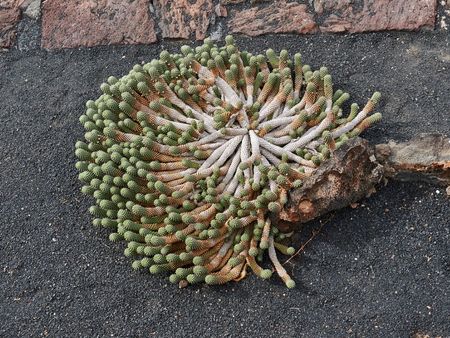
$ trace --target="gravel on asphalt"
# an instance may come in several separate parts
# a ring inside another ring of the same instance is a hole
[[[164,277],[131,270],[131,260],[123,256],[123,244],[108,242],[106,230],[92,227],[87,209],[93,200],[81,194],[75,166],[74,145],[84,134],[78,119],[86,101],[100,95],[99,86],[109,75],[121,76],[136,63],[151,60],[163,49],[176,50],[186,42],[166,42],[149,46],[114,46],[48,52],[39,50],[15,51],[0,55],[0,115],[3,128],[0,134],[0,337],[141,337],[210,337],[214,336],[237,337],[407,337],[417,332],[450,337],[449,242],[450,204],[444,189],[421,183],[390,182],[356,208],[347,208],[305,225],[303,232],[296,236],[294,244],[299,247],[323,221],[328,220],[321,232],[306,248],[305,252],[290,261],[286,267],[297,282],[297,288],[289,291],[275,276],[268,281],[260,280],[251,275],[241,282],[215,287],[204,285],[179,289]],[[443,33],[424,32],[419,33],[382,33],[351,35],[292,36],[286,35],[236,39],[241,47],[255,53],[270,48],[301,52],[305,61],[315,68],[324,65],[329,68],[336,86],[350,93],[354,101],[362,104],[377,89],[384,96],[378,109],[385,118],[363,135],[373,144],[391,139],[406,140],[422,132],[450,132],[450,35]]]

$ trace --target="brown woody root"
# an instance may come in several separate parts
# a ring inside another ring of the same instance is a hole
[[[291,223],[303,223],[318,217],[331,211],[345,207],[363,198],[372,194],[381,183],[386,183],[388,179],[426,181],[445,186],[450,186],[450,139],[440,134],[422,134],[418,137],[405,143],[397,143],[392,141],[387,144],[380,144],[373,147],[366,140],[359,138],[355,138],[343,146],[310,177],[304,183],[302,187],[289,192],[288,201],[279,215],[276,221],[287,226]]]

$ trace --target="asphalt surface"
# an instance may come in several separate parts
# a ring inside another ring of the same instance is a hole
[[[123,244],[109,243],[106,230],[91,227],[87,209],[93,201],[82,195],[75,168],[74,143],[84,135],[78,119],[84,108],[84,102],[99,95],[99,85],[107,76],[124,74],[136,63],[153,58],[164,48],[175,51],[181,43],[174,42],[161,45],[130,47],[109,47],[51,52],[37,50],[15,51],[0,55],[0,113],[2,128],[0,135],[0,337],[101,337],[105,336],[206,337],[218,336],[235,337],[407,337],[419,332],[445,337],[450,337],[449,228],[450,204],[444,189],[425,184],[391,182],[354,209],[346,208],[324,218],[329,220],[303,253],[286,265],[297,283],[297,288],[289,291],[275,276],[267,282],[251,276],[240,282],[218,287],[204,285],[179,289],[163,277],[132,271],[130,259],[123,256]],[[422,132],[449,132],[450,128],[450,39],[449,34],[430,33],[410,33],[346,35],[280,36],[238,40],[241,46],[255,53],[271,47],[277,50],[287,48],[292,54],[300,50],[305,61],[316,67],[326,65],[334,76],[335,84],[352,94],[352,99],[362,105],[375,89],[384,93],[379,109],[384,115],[383,121],[364,134],[373,144],[391,139],[406,140]],[[307,225],[293,244],[300,246],[320,224],[318,220]]]

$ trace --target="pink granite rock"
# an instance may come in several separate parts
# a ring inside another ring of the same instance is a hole
[[[160,19],[159,26],[162,31],[162,36],[165,38],[178,38],[187,39],[191,38],[191,33],[194,33],[194,38],[198,40],[204,39],[211,20],[215,14],[214,8],[212,0],[180,0],[176,1],[166,0],[157,0],[153,1]]]
[[[43,2],[42,27],[42,47],[50,49],[67,48],[83,46],[88,46],[118,44],[143,44],[152,43],[157,40],[154,28],[154,20],[149,16],[148,0],[142,0],[128,1],[122,0],[47,0]]]

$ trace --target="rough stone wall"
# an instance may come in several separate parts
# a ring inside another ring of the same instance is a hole
[[[46,49],[70,48],[117,44],[149,44],[166,39],[193,39],[200,40],[209,35],[219,38],[228,33],[241,34],[252,36],[281,33],[307,34],[350,33],[391,30],[447,30],[450,19],[450,0],[270,0],[92,0],[0,0],[0,51],[15,47],[21,48],[22,44],[17,42],[17,36],[31,34],[39,40],[38,45]]]

